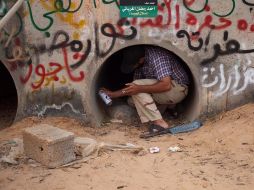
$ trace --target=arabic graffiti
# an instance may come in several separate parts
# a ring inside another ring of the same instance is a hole
[[[158,5],[158,16],[152,19],[153,18],[147,19],[143,19],[139,24],[140,27],[142,28],[147,27],[164,28],[164,29],[170,26],[172,18],[171,5],[171,0],[164,0],[164,2],[161,6],[161,4]],[[130,23],[134,26],[138,25],[137,24],[137,18],[132,18],[134,19],[130,19]],[[179,20],[179,15],[176,16],[178,16],[177,20]],[[179,6],[177,3],[176,8],[177,10],[177,5]],[[167,17],[166,18],[166,19],[163,18]],[[180,23],[176,24],[179,25],[179,24]],[[166,16],[163,15],[165,14]]]
[[[32,4],[35,2],[27,0],[26,2],[28,9],[29,17],[33,25],[37,30],[47,32],[45,33],[48,37],[50,35],[47,31],[51,28],[53,24],[55,19],[54,17],[55,15],[59,16],[61,20],[67,22],[72,26],[77,29],[83,28],[85,24],[85,20],[80,20],[78,23],[74,22],[74,13],[78,12],[83,4],[83,0],[78,0],[80,1],[78,5],[75,4],[72,0],[68,0],[68,4],[65,8],[63,0],[51,0],[46,2],[40,1],[40,2],[46,10],[50,11],[45,13],[44,12],[43,17],[47,23],[45,26],[39,26],[39,24],[35,21],[34,14],[32,8]],[[22,17],[26,17],[18,12],[17,12],[12,20],[13,23],[17,23],[18,26],[14,26],[16,27],[15,32],[13,35],[15,37],[19,35],[21,33],[24,26],[24,21]],[[7,3],[6,0],[1,0],[0,3],[0,18],[4,17],[11,7],[7,7]],[[4,31],[5,35],[10,36],[11,32],[6,29]],[[51,3],[48,6],[47,2]],[[63,14],[68,14],[64,17]]]
[[[178,38],[184,38],[186,35],[186,37],[188,41],[188,45],[189,49],[193,50],[194,51],[198,51],[202,48],[203,44],[203,39],[199,38],[198,41],[199,44],[196,47],[192,45],[191,37],[190,36],[188,32],[184,30],[179,30],[176,35]]]
[[[30,2],[26,0],[30,16],[31,21],[33,25],[37,30],[42,31],[46,31],[52,26],[54,21],[53,16],[54,14],[59,13],[74,13],[78,11],[81,7],[83,3],[83,0],[80,0],[80,3],[76,9],[72,10],[71,9],[71,4],[72,0],[68,0],[68,5],[66,9],[64,6],[64,4],[62,0],[55,0],[54,3],[54,7],[55,9],[49,12],[43,14],[43,16],[47,21],[48,19],[48,24],[46,26],[42,27],[37,24],[34,19],[33,13]]]
[[[254,6],[254,3],[251,3],[247,0],[242,0],[244,4],[248,5],[249,6]]]
[[[36,78],[34,81],[30,82],[32,89],[39,89],[43,86],[47,87],[53,82],[58,82],[61,84],[65,84],[68,79],[73,82],[78,82],[82,81],[85,77],[84,71],[80,71],[77,74],[76,70],[84,64],[89,56],[92,48],[92,43],[90,39],[87,39],[86,48],[80,40],[70,40],[68,33],[62,30],[59,30],[53,35],[52,40],[49,46],[47,48],[46,44],[35,45],[27,44],[25,50],[20,43],[20,40],[16,40],[16,46],[13,48],[9,47],[5,49],[6,60],[11,66],[11,70],[14,71],[19,67],[23,68],[24,66],[28,67],[24,75],[20,76],[20,80],[22,84],[27,84],[31,78]],[[137,34],[137,30],[134,26],[129,27],[130,34],[126,35],[118,33],[113,25],[114,24],[106,23],[100,26],[100,30],[101,34],[105,37],[111,39],[108,49],[106,47],[103,52],[100,47],[100,37],[98,29],[98,26],[95,22],[95,55],[99,57],[105,57],[111,52],[115,45],[117,39],[127,40],[131,40],[135,38]],[[50,56],[57,51],[62,57],[62,61],[59,62],[51,61],[48,64],[42,63],[40,57],[45,54]],[[65,75],[59,76],[64,72],[67,74]],[[70,57],[74,58],[70,62]],[[60,62],[64,63],[63,66]],[[71,56],[71,52],[73,55]]]
[[[202,86],[205,88],[212,89],[212,94],[216,97],[222,96],[224,94],[230,91],[232,91],[233,96],[234,95],[238,95],[245,90],[246,90],[249,85],[254,84],[254,67],[250,65],[250,66],[245,67],[245,69],[240,68],[239,64],[235,64],[233,68],[233,72],[229,73],[227,77],[226,75],[225,66],[221,63],[219,66],[219,71],[218,71],[213,67],[210,68],[206,67],[203,68]],[[217,85],[218,86],[218,90],[214,90],[214,89]],[[241,85],[241,80],[243,80],[242,84]],[[209,81],[209,78],[213,78],[211,79]]]
[[[214,52],[212,57],[205,59],[199,64],[204,65],[214,62],[220,56],[222,56],[234,54],[245,54],[252,53],[254,52],[254,48],[252,49],[241,49],[241,45],[240,44],[237,40],[233,39],[232,39],[228,41],[228,33],[226,30],[224,33],[224,41],[227,41],[227,43],[225,45],[225,50],[222,50],[221,45],[218,43],[216,43],[213,47]]]
[[[27,68],[24,75],[20,76],[20,82],[25,85],[33,77],[34,81],[30,83],[33,90],[34,89],[39,89],[44,85],[45,87],[49,86],[53,82],[58,82],[63,85],[67,82],[68,79],[74,82],[78,82],[83,80],[85,75],[83,70],[78,73],[79,74],[74,75],[74,70],[78,69],[85,61],[91,50],[91,41],[87,39],[87,47],[83,49],[84,45],[81,41],[75,40],[70,41],[69,34],[61,30],[56,32],[52,40],[51,44],[47,49],[45,44],[37,46],[32,46],[33,51],[31,51],[31,46],[28,44],[25,49],[18,38],[16,39],[14,49],[13,47],[11,52],[9,47],[5,49],[6,59],[7,63],[12,66],[9,68],[13,71],[17,70],[18,67],[23,69]],[[47,64],[43,60],[44,64],[41,64],[40,56],[46,53],[52,55],[56,50],[60,51],[60,55],[62,55],[62,59],[63,65],[58,62],[52,61]],[[69,57],[72,55],[67,53],[67,49],[71,51],[74,54],[73,57],[78,62],[72,61],[70,65]],[[65,71],[65,74],[62,73]]]
[[[96,51],[96,55],[100,57],[104,57],[106,56],[111,52],[115,45],[116,41],[116,39],[131,40],[135,38],[137,34],[137,31],[135,27],[131,26],[130,27],[131,32],[129,35],[125,35],[117,32],[115,27],[111,24],[110,23],[106,23],[101,26],[101,32],[103,35],[107,37],[112,38],[111,45],[110,43],[109,49],[103,52],[100,49],[98,33],[98,25],[96,22],[94,27],[95,29],[95,45],[96,45],[95,49]],[[110,32],[107,32],[108,31]]]
[[[56,62],[52,62],[48,63],[47,67],[49,71],[46,70],[45,64],[39,64],[36,66],[32,65],[34,64],[29,64],[28,70],[25,76],[20,76],[20,81],[24,84],[26,84],[29,80],[31,78],[32,74],[37,77],[36,81],[32,82],[31,81],[31,86],[33,89],[37,89],[41,88],[43,84],[47,87],[49,85],[51,81],[58,81],[62,84],[66,84],[66,80],[65,76],[67,76],[70,80],[74,82],[78,82],[84,79],[85,75],[83,71],[80,71],[78,75],[74,75],[73,72],[70,67],[69,62],[68,54],[67,53],[66,48],[62,48],[63,59],[64,64],[62,66],[61,64]],[[64,71],[65,71],[67,75],[63,76],[60,81],[60,77],[57,75]]]
[[[185,8],[191,12],[196,13],[200,13],[204,11],[209,11],[210,9],[209,5],[208,7],[209,0],[205,0],[205,2],[202,8],[198,10],[195,10],[189,7],[194,3],[195,3],[195,0],[192,0],[187,3],[186,0],[183,0],[183,4]],[[226,17],[232,14],[235,9],[235,0],[230,0],[232,4],[232,7],[231,8],[227,13],[221,14],[214,12],[212,12],[214,16],[215,15],[219,17]]]
[[[188,30],[184,29],[190,34],[192,40],[198,40],[199,36],[202,36],[203,31],[209,30],[221,31],[235,27],[237,29],[242,32],[254,32],[254,24],[250,23],[247,19],[243,18],[235,19],[230,19],[227,15],[221,14],[215,12],[211,12],[211,8],[207,5],[208,1],[204,1],[204,14],[201,18],[199,14],[192,11],[186,11],[185,7],[177,2],[170,0],[163,0],[164,3],[158,4],[158,16],[154,18],[146,18],[142,19],[134,18],[122,18],[122,22],[137,27],[145,28],[146,27],[150,29],[150,36],[159,38],[163,39],[166,34],[171,32],[175,33],[182,28],[188,28]],[[185,0],[185,4],[190,10],[191,5],[194,4],[195,0]],[[234,11],[235,9],[235,1],[228,0],[227,2],[232,4]],[[125,26],[125,25],[119,26],[119,28],[122,32]],[[160,29],[158,30],[153,30],[153,28]],[[156,31],[159,31],[157,35]],[[229,12],[232,14],[232,11]]]
[[[75,64],[75,62],[70,66],[72,69],[76,69],[82,65],[86,60],[91,50],[91,41],[87,39],[87,46],[85,49],[82,47],[84,47],[83,43],[82,42],[78,40],[74,40],[70,41],[70,38],[67,32],[60,30],[55,33],[52,40],[51,44],[47,49],[45,44],[41,44],[36,46],[35,45],[27,44],[26,48],[25,49],[21,48],[21,46],[20,42],[16,43],[16,45],[11,52],[9,47],[5,48],[6,61],[11,64],[20,64],[20,62],[25,62],[25,65],[30,65],[33,61],[33,64],[39,64],[40,62],[40,58],[43,54],[47,53],[51,56],[54,51],[64,48],[66,49],[68,48],[74,53],[73,57],[78,60]],[[84,51],[82,52],[83,48]]]
[[[68,9],[67,7],[64,11],[63,8],[64,5],[63,2],[60,2],[60,3],[62,7],[59,7],[61,10],[55,14],[60,20],[66,23],[67,23],[76,29],[82,29],[85,25],[86,24],[85,19],[77,19],[78,14],[72,14],[78,12],[83,4],[84,3],[79,0],[78,0],[78,4],[76,4],[76,1],[71,1],[69,0],[68,3]],[[58,1],[52,0],[49,1],[38,1],[41,3],[42,7],[48,11],[51,11],[57,9],[55,8]],[[74,10],[70,11],[71,8],[76,10]]]
[[[119,5],[118,0],[103,0],[101,1],[105,4],[109,4],[114,3],[120,10],[120,3]],[[94,7],[97,8],[96,0],[93,0]]]
[[[16,26],[6,25],[0,36],[0,40],[3,52],[2,56],[5,63],[15,75],[26,91],[27,100],[31,105],[35,105],[41,100],[48,106],[39,110],[42,115],[56,103],[56,109],[62,106],[75,105],[71,103],[79,92],[81,85],[86,85],[99,65],[114,51],[126,46],[142,43],[170,45],[175,48],[186,52],[187,58],[191,59],[196,55],[200,61],[196,65],[202,75],[198,76],[203,88],[217,97],[225,95],[239,95],[254,84],[254,67],[250,64],[254,58],[250,58],[246,66],[234,63],[254,52],[251,40],[254,31],[253,12],[249,11],[254,4],[249,0],[238,1],[232,0],[224,0],[223,4],[218,1],[204,0],[200,1],[192,0],[175,1],[171,0],[159,0],[156,9],[157,16],[150,18],[132,18],[128,15],[134,12],[140,16],[147,11],[154,11],[155,7],[147,1],[147,6],[131,6],[121,7],[121,2],[117,0],[95,0],[91,2],[82,0],[50,0],[44,1],[26,0],[20,10],[13,17],[11,21]],[[0,19],[4,17],[11,8],[12,1],[0,0]],[[120,9],[128,16],[121,19]],[[127,1],[136,4],[138,1]],[[57,102],[59,98],[62,102]],[[73,106],[73,110],[77,109]]]

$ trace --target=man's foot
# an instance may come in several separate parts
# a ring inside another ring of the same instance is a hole
[[[144,133],[140,135],[140,138],[147,138],[161,135],[169,133],[169,128],[165,128],[161,126],[155,124],[151,124],[149,127],[149,131]]]
[[[160,126],[164,128],[169,128],[169,125],[162,119],[158,120],[153,121],[153,124]]]
[[[163,119],[159,119],[161,120],[156,120],[152,122],[152,123],[149,127],[149,128],[148,132],[145,133],[140,135],[140,138],[147,138],[156,136],[166,134],[170,132],[168,132],[169,126]]]

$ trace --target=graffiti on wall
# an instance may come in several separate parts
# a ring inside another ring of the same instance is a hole
[[[77,76],[73,74],[72,68],[78,68],[81,62],[85,61],[88,53],[90,52],[91,46],[91,41],[87,41],[87,46],[83,52],[80,51],[83,49],[83,44],[81,41],[75,40],[70,41],[69,35],[63,31],[57,31],[53,37],[51,45],[47,48],[45,44],[40,44],[39,46],[35,46],[28,44],[25,50],[23,50],[19,40],[17,38],[15,46],[10,52],[9,48],[5,48],[6,61],[12,66],[11,70],[15,70],[18,67],[27,67],[26,75],[20,76],[20,80],[24,85],[30,80],[31,76],[35,77],[36,81],[31,83],[31,87],[34,89],[38,89],[43,85],[47,86],[53,81],[58,81],[62,84],[66,83],[67,78],[74,82],[78,82],[84,79],[84,72],[81,70]],[[60,51],[62,56],[61,63],[57,62],[52,62],[46,63],[39,58],[46,53],[53,55],[54,51]],[[70,65],[69,56],[67,53],[67,49],[70,49],[71,52],[73,52],[73,59],[78,59],[77,61]],[[57,75],[62,72],[65,71],[66,75],[61,77]]]
[[[241,68],[238,64],[234,64],[233,71],[229,70],[227,74],[224,64],[220,64],[218,69],[211,67],[212,68],[204,67],[203,70],[202,85],[204,88],[213,89],[212,92],[215,97],[218,97],[223,95],[229,92],[232,92],[232,95],[238,95],[242,92],[248,88],[248,86],[254,84],[254,66],[249,65],[251,66]]]
[[[252,57],[248,60],[248,64],[234,64],[228,65],[228,62],[223,63],[223,58],[239,57],[239,59],[254,52],[254,46],[248,40],[254,33],[254,26],[252,8],[254,4],[247,0],[238,1],[234,0],[225,0],[222,5],[219,1],[205,0],[158,0],[158,15],[154,18],[122,18],[109,15],[104,15],[106,10],[119,12],[119,0],[94,0],[89,3],[83,0],[52,0],[44,1],[26,0],[22,8],[12,19],[12,24],[6,25],[0,35],[0,43],[4,45],[5,61],[12,72],[16,72],[20,83],[29,88],[27,98],[32,104],[41,100],[37,98],[42,96],[44,101],[49,105],[56,103],[55,96],[60,98],[63,102],[67,102],[76,97],[71,93],[60,93],[62,88],[73,89],[76,84],[84,84],[88,70],[87,66],[99,59],[103,59],[110,55],[117,45],[125,45],[130,41],[138,42],[142,37],[147,38],[149,42],[170,42],[176,47],[190,53],[199,54],[200,60],[199,65],[201,69],[200,79],[203,87],[211,91],[216,98],[230,92],[233,95],[238,95],[245,91],[253,82],[253,76]],[[10,9],[14,1],[0,0],[0,18],[3,18]],[[48,89],[49,93],[43,93],[44,89]]]

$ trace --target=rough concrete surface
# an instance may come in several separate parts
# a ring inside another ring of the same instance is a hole
[[[29,116],[46,116],[50,115],[65,116],[68,109],[69,116],[78,118],[84,121],[98,123],[103,117],[103,111],[98,108],[98,100],[95,91],[99,82],[95,80],[100,76],[104,75],[112,78],[111,87],[117,86],[122,79],[121,71],[116,67],[110,67],[101,73],[100,69],[107,61],[111,57],[126,47],[140,44],[155,45],[170,50],[180,57],[185,65],[189,68],[193,80],[191,89],[193,96],[189,98],[186,107],[193,119],[203,115],[209,115],[233,108],[253,100],[253,78],[254,74],[253,65],[254,60],[253,53],[253,42],[254,32],[252,4],[247,1],[198,1],[194,0],[182,1],[158,0],[158,15],[154,18],[120,18],[119,1],[63,1],[62,6],[68,10],[62,11],[56,10],[55,1],[25,1],[17,13],[11,19],[1,32],[0,43],[0,59],[11,75],[16,87],[18,96],[18,105],[16,118],[20,119]],[[2,0],[1,18],[11,9],[15,1]],[[121,55],[116,58],[116,62],[119,66],[122,61]],[[108,73],[113,70],[113,74]]]

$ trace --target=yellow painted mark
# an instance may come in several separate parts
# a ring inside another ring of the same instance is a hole
[[[73,35],[73,39],[75,40],[79,40],[80,38],[80,34],[78,32],[74,32]]]
[[[76,29],[82,29],[86,24],[85,20],[83,19],[76,21],[77,17],[75,14],[76,13],[66,13],[58,12],[60,13],[56,13],[56,15],[60,20],[69,24],[75,28]],[[44,8],[48,11],[52,11],[55,10],[54,4],[55,2],[55,0],[49,0],[47,1],[39,1]],[[73,10],[78,6],[77,4],[72,2],[71,5],[71,10]]]

